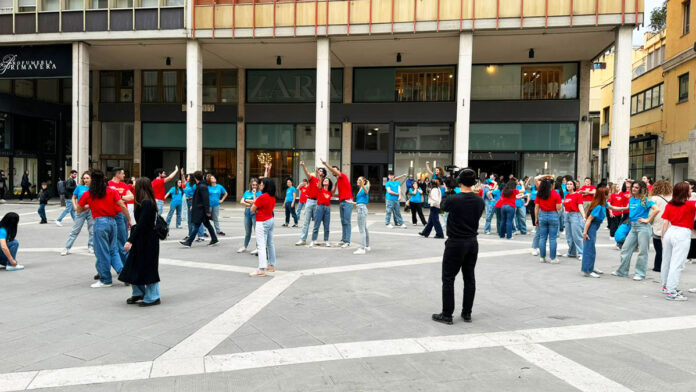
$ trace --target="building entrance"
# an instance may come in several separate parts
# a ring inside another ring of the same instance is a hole
[[[503,176],[506,178],[511,174],[517,177],[520,171],[519,157],[519,153],[470,153],[469,166],[473,169],[480,175],[484,173],[487,175],[494,173],[499,176]]]
[[[384,182],[387,177],[387,171],[388,167],[386,163],[382,164],[376,163],[378,164],[352,164],[351,170],[352,176],[353,193],[356,194],[359,190],[357,187],[357,179],[361,176],[366,178],[370,183],[370,189],[369,196],[371,202],[385,202],[385,197]]]

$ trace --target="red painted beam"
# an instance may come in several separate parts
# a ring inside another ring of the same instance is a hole
[[[351,6],[351,1],[349,0],[347,2],[347,35],[350,36],[350,26],[351,18],[350,20]]]

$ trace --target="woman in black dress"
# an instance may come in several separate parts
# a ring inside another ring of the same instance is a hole
[[[132,285],[132,296],[126,302],[131,305],[140,302],[139,306],[143,307],[156,305],[160,304],[158,264],[159,256],[159,239],[154,227],[157,214],[157,208],[150,179],[142,177],[135,182],[135,216],[136,224],[132,227],[130,236],[125,244],[124,249],[129,252],[124,266],[119,276],[119,280]]]

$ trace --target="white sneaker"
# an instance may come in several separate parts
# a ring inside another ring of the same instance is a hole
[[[96,288],[103,288],[110,287],[113,285],[111,284],[105,284],[100,281],[98,281],[96,282],[89,287]]]
[[[403,225],[397,226],[403,229],[407,229],[407,228],[406,224],[401,224]]]
[[[56,226],[61,227],[63,226],[61,222],[56,220],[55,222]]]
[[[88,248],[87,251],[88,253],[93,254],[94,254],[94,249],[92,248]]]
[[[614,271],[610,274],[617,277],[625,277],[621,275],[617,272],[619,271]]]
[[[325,244],[326,247],[331,247],[331,243],[328,241],[326,241]]]
[[[367,246],[369,247],[365,247],[364,250],[367,251],[371,251],[371,247]]]
[[[350,247],[350,243],[344,243],[340,245],[342,249],[343,248],[347,248]]]
[[[14,265],[16,266],[8,265],[6,267],[6,271],[17,271],[24,270],[24,266],[19,264]]]
[[[294,244],[297,246],[302,246],[307,245],[306,241],[301,240],[296,243]]]
[[[687,292],[692,293],[696,293],[696,288],[692,288],[687,290],[689,291]]]
[[[352,253],[358,255],[362,255],[366,254],[366,250],[363,248],[358,248],[357,250]]]
[[[62,250],[60,254],[61,256],[65,256],[69,254],[70,252],[70,250],[66,248]]]
[[[577,256],[578,261],[582,261],[582,256]]]
[[[617,245],[616,245],[615,249],[620,251],[623,249]]]
[[[309,243],[308,247],[311,248],[315,247],[315,245],[314,241],[313,241]]]
[[[250,252],[251,255],[257,255],[258,253],[258,248]]]
[[[559,263],[558,259],[550,259],[549,262],[549,264],[559,264],[560,262]]]
[[[394,226],[390,224],[386,226],[388,229],[393,229],[394,227]]]
[[[599,278],[600,278],[600,275],[595,273],[596,272],[592,272],[588,274],[585,274],[586,277]]]
[[[534,256],[538,256],[539,254],[539,250],[535,248],[533,248],[532,251],[532,255]]]
[[[636,281],[640,281],[644,280],[644,278],[636,275],[636,276],[633,277],[633,280]]]
[[[600,270],[595,268],[593,271],[595,273],[600,275],[604,274],[604,272]]]
[[[547,263],[547,262],[546,258],[542,258],[544,257],[540,258],[540,263]]]
[[[0,270],[2,270],[6,269],[6,266],[4,265],[0,265]]]
[[[342,245],[346,244],[342,241],[341,241],[337,243],[337,246],[342,247],[344,246]]]
[[[675,301],[687,301],[688,299],[687,297],[683,296],[681,292],[676,292],[678,293],[671,293],[667,294],[665,298],[668,300]]]
[[[242,253],[246,251],[246,247],[240,247],[237,251],[237,253]]]

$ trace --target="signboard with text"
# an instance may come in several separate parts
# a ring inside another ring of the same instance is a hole
[[[47,45],[45,46],[10,46],[0,47],[0,79],[11,78],[38,78],[61,77],[70,77],[72,74],[72,49],[71,45]]]
[[[266,70],[247,70],[247,102],[252,103],[307,103],[315,101],[316,89],[316,69]],[[341,102],[343,91],[343,69],[331,69],[330,92],[332,102]]]

